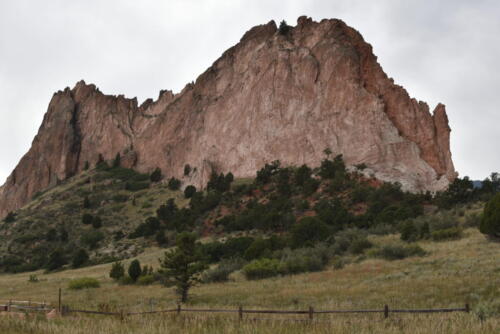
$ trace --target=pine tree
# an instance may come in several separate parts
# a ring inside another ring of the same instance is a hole
[[[109,276],[111,278],[115,280],[118,280],[125,276],[125,270],[124,265],[120,262],[114,262],[110,271]]]
[[[78,268],[85,264],[89,259],[89,257],[87,253],[84,249],[80,249],[75,252],[75,253],[72,260],[72,267],[74,268]]]
[[[196,242],[196,235],[192,233],[184,232],[179,234],[176,241],[177,247],[173,250],[165,252],[164,258],[160,261],[162,269],[161,272],[165,277],[167,285],[176,287],[176,291],[179,295],[183,303],[187,301],[189,290],[200,281],[200,275],[207,267],[200,252]]]
[[[133,260],[129,266],[128,271],[128,273],[131,279],[135,282],[137,281],[138,277],[140,277],[142,272],[141,270],[141,266],[139,260],[135,259],[136,260]]]
[[[113,166],[111,167],[116,168],[120,167],[121,163],[121,158],[120,153],[117,153],[113,162]]]

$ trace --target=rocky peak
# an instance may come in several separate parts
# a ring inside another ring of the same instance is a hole
[[[86,162],[94,165],[99,154],[110,160],[118,153],[122,153],[126,165],[144,172],[160,167],[165,175],[181,178],[184,184],[204,185],[212,171],[231,172],[237,177],[250,177],[267,162],[278,159],[285,165],[318,165],[324,157],[323,151],[327,146],[336,154],[342,154],[348,166],[363,163],[368,166],[366,172],[382,180],[401,183],[404,189],[412,191],[443,190],[456,176],[451,157],[449,142],[450,129],[444,105],[439,104],[431,115],[426,103],[411,98],[404,88],[395,84],[383,71],[369,45],[357,31],[336,19],[317,22],[303,15],[286,34],[280,34],[274,21],[250,29],[237,44],[229,49],[192,83],[175,95],[170,91],[161,91],[157,100],[148,99],[138,107],[137,99],[102,94],[96,86],[80,81],[73,88],[58,92],[53,96],[42,124],[30,150],[21,160],[0,190],[0,216],[27,203],[34,194],[82,170]],[[186,177],[183,173],[185,163],[190,165],[194,171]]]

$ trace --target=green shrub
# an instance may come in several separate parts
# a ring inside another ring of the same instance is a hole
[[[344,266],[344,262],[342,258],[343,257],[337,256],[335,257],[334,257],[332,262],[334,270],[339,270],[343,268]]]
[[[133,192],[149,188],[150,183],[148,182],[127,182],[125,185],[125,189]]]
[[[326,240],[330,235],[330,228],[324,223],[316,217],[304,217],[297,223],[293,225],[290,231],[291,233],[291,238],[292,246],[296,248],[306,246],[311,246],[317,242]]]
[[[131,285],[135,283],[135,282],[131,277],[127,276],[122,276],[118,281],[119,284],[122,285]]]
[[[225,282],[229,280],[229,275],[234,272],[242,268],[245,262],[240,259],[231,259],[227,260],[222,260],[217,266],[204,272],[202,276],[202,281],[206,283],[219,282]]]
[[[184,167],[184,176],[189,176],[189,174],[191,173],[191,169],[192,170],[190,165],[188,164],[187,163]]]
[[[50,271],[58,269],[67,263],[64,253],[62,249],[55,249],[49,256],[48,262],[47,265],[47,269]]]
[[[414,256],[425,256],[427,253],[420,246],[416,245],[401,245],[396,244],[392,245],[386,245],[378,249],[376,249],[370,252],[370,255],[388,260],[398,260]]]
[[[86,232],[81,236],[80,240],[82,243],[86,245],[92,249],[96,247],[99,242],[104,239],[104,235],[101,231],[93,230],[91,231]]]
[[[124,265],[120,262],[114,262],[110,271],[109,276],[116,281],[120,280],[121,279],[125,276],[125,270]]]
[[[155,282],[155,278],[154,275],[150,274],[152,275],[147,274],[149,275],[144,275],[140,276],[137,280],[137,284],[142,285],[150,285],[154,283]]]
[[[90,214],[86,213],[82,215],[82,223],[86,225],[92,224],[93,218],[94,217]]]
[[[80,249],[75,252],[75,253],[72,260],[72,267],[74,268],[78,268],[82,266],[89,260],[89,256],[85,250],[84,249]]]
[[[260,260],[255,260],[251,262],[243,267],[243,272],[246,278],[250,280],[261,279],[275,276],[279,274],[279,268],[280,262],[275,259],[258,259]]]
[[[420,238],[420,234],[418,230],[412,221],[407,221],[405,222],[404,222],[402,227],[401,230],[401,234],[400,238],[404,241],[411,242],[418,240]]]
[[[129,195],[125,194],[117,194],[112,197],[112,199],[113,201],[118,202],[125,202],[129,199]]]
[[[361,254],[367,249],[371,248],[374,245],[365,237],[356,237],[351,243],[349,247],[349,252],[355,255],[357,255]]]
[[[195,194],[197,190],[195,186],[191,185],[189,185],[185,188],[184,193],[185,198],[192,198],[194,194]]]
[[[453,228],[448,228],[446,229],[433,231],[431,234],[432,240],[436,241],[451,240],[460,239],[462,236],[462,229],[458,227],[451,227]]]
[[[150,177],[150,181],[155,183],[161,181],[162,177],[163,179],[162,173],[160,168],[156,168],[151,174]]]
[[[256,259],[262,257],[269,257],[271,254],[271,247],[272,249],[271,241],[268,239],[264,239],[258,238],[260,239],[255,239],[252,243],[246,250],[244,254],[244,258],[247,260],[251,260]]]
[[[333,249],[324,244],[320,243],[313,247],[304,248],[291,250],[292,249],[285,249],[280,251],[276,251],[273,255],[274,258],[280,260],[279,273],[285,275],[295,274],[305,272],[312,272],[322,270],[326,265],[333,255]]]
[[[179,189],[181,185],[181,181],[175,178],[176,177],[171,177],[168,182],[168,187],[169,189],[174,191]]]
[[[74,279],[69,282],[68,287],[68,288],[72,290],[76,290],[92,288],[99,288],[100,284],[98,280],[94,278],[84,277],[82,278]]]
[[[481,222],[481,215],[477,213],[470,213],[465,216],[465,222],[464,226],[469,227],[479,227]]]
[[[479,228],[480,232],[489,236],[496,237],[500,237],[500,193],[497,193],[490,201],[486,203],[483,212],[483,216]]]
[[[102,227],[102,219],[98,216],[94,216],[92,222],[92,226],[96,229],[98,229]]]

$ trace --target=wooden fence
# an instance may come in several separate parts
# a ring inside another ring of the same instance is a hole
[[[4,311],[8,312],[13,311],[36,312],[44,312],[49,311],[52,309],[51,305],[45,302],[46,301],[41,302],[37,302],[29,300],[27,301],[11,300],[3,301],[3,304],[0,303],[0,311]]]
[[[63,306],[63,314],[76,313],[107,315],[117,316],[122,320],[128,316],[168,313],[180,315],[182,313],[217,313],[238,314],[238,320],[244,320],[244,314],[271,314],[294,315],[307,315],[307,319],[302,320],[314,320],[314,314],[349,314],[372,313],[378,313],[383,314],[385,318],[388,318],[390,313],[439,313],[462,312],[470,312],[469,304],[465,304],[464,308],[447,308],[425,309],[391,309],[386,304],[383,309],[359,310],[316,310],[311,306],[306,310],[269,310],[245,309],[241,306],[234,309],[230,309],[182,308],[180,304],[176,308],[160,310],[140,312],[124,312],[123,310],[119,312],[105,312],[89,310],[84,310],[72,309],[67,306]]]
[[[446,308],[424,309],[391,309],[388,305],[384,305],[383,309],[347,310],[316,310],[312,305],[306,310],[274,310],[244,309],[242,305],[232,309],[184,308],[179,304],[175,308],[159,310],[153,310],[142,312],[127,312],[123,310],[118,312],[76,309],[70,307],[62,304],[62,298],[61,289],[59,289],[57,309],[62,316],[73,313],[92,314],[110,316],[116,316],[123,320],[125,317],[141,315],[162,314],[174,314],[179,315],[183,313],[214,313],[237,314],[239,320],[243,320],[245,314],[260,314],[301,315],[306,315],[308,318],[300,319],[285,319],[288,320],[313,321],[316,315],[341,314],[371,314],[376,313],[383,314],[384,318],[388,318],[390,313],[438,313],[461,312],[470,312],[469,304],[465,304],[464,308]],[[45,312],[49,311],[54,308],[49,304],[45,302],[22,301],[10,300],[3,305],[0,303],[0,311],[12,311],[16,310],[26,312],[36,312],[40,311]],[[258,320],[263,318],[257,318],[253,320]]]

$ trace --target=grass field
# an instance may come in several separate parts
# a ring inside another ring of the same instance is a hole
[[[268,320],[238,322],[236,314],[219,315],[191,314],[178,317],[161,315],[130,317],[123,322],[113,317],[91,316],[70,316],[53,321],[34,318],[27,320],[0,319],[0,333],[163,333],[167,332],[206,333],[294,333],[312,332],[325,333],[498,333],[500,322],[497,312],[500,308],[500,243],[490,242],[474,228],[464,230],[465,237],[457,241],[437,242],[428,241],[419,243],[430,255],[395,261],[388,261],[370,258],[346,265],[343,269],[325,271],[249,282],[237,273],[231,283],[205,284],[192,289],[190,306],[214,308],[220,307],[236,309],[240,304],[244,307],[280,309],[307,309],[310,305],[317,309],[381,309],[385,303],[392,308],[418,308],[463,307],[466,302],[471,305],[472,313],[418,315],[393,314],[386,320],[379,314],[366,317],[341,315],[317,317],[318,322],[314,324],[280,320],[296,316],[281,316]],[[96,309],[105,307],[111,310],[130,312],[174,307],[178,301],[172,289],[158,285],[142,286],[119,286],[108,277],[110,264],[96,266],[47,274],[41,272],[5,275],[0,275],[0,300],[17,299],[56,302],[58,287],[63,288],[63,303],[75,308]],[[75,291],[66,289],[70,280],[79,277],[95,277],[101,282],[101,288]],[[142,263],[157,266],[164,249],[149,249],[138,257]],[[375,244],[383,244],[399,236],[370,237]],[[40,283],[28,283],[28,276],[37,273]],[[307,316],[298,316],[301,320]]]

